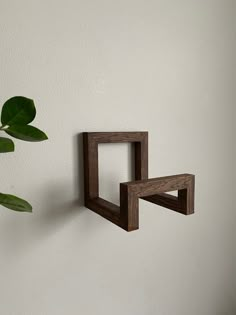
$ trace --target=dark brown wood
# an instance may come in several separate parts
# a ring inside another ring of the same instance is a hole
[[[85,206],[87,201],[87,200],[99,197],[98,160],[98,143],[110,143],[129,142],[133,143],[135,152],[135,179],[139,180],[148,178],[148,132],[84,132],[83,135],[84,167],[85,198]]]
[[[145,200],[181,213],[186,215],[194,213],[194,175],[188,174],[181,174],[179,175],[170,176],[130,182],[120,184],[120,195],[121,203],[120,207],[123,220],[124,228],[128,231],[130,231],[138,229],[138,199],[141,198]],[[177,191],[178,191],[178,197],[166,194],[166,192]]]
[[[189,174],[185,174],[156,178],[148,179],[148,132],[98,132],[86,133],[83,134],[84,154],[84,182],[85,206],[127,231],[132,231],[139,228],[138,198],[140,198],[153,203],[187,215],[194,213],[194,175]],[[118,142],[130,142],[134,145],[135,180],[130,182],[120,184],[120,207],[110,202],[99,197],[98,160],[98,143],[116,143]],[[167,192],[178,190],[178,197],[173,196],[166,193]]]
[[[89,200],[87,203],[87,207],[95,212],[100,215],[117,225],[120,225],[120,207],[108,201],[101,198],[96,198]]]

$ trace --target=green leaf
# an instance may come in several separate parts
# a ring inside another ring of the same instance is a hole
[[[36,142],[41,141],[47,140],[48,139],[46,134],[42,131],[37,128],[30,125],[23,125],[25,126],[19,125],[14,125],[10,126],[6,129],[4,129],[5,132],[13,137],[26,141]]]
[[[14,150],[14,144],[12,140],[7,138],[1,137],[0,138],[0,153],[13,152]]]
[[[0,205],[1,205],[12,210],[24,212],[32,212],[32,206],[26,201],[20,198],[13,195],[0,193]]]
[[[1,121],[4,126],[8,125],[9,126],[16,124],[26,125],[33,121],[35,117],[36,113],[36,109],[33,100],[30,99],[25,97],[19,96],[15,96],[6,101],[3,106],[1,116]]]

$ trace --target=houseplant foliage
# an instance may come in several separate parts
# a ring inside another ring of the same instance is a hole
[[[5,102],[2,108],[1,117],[1,122],[0,131],[5,133],[11,137],[26,141],[35,142],[43,141],[48,139],[46,134],[39,129],[29,124],[35,119],[36,113],[36,109],[33,100],[22,96],[16,96],[11,98]],[[32,212],[32,206],[25,200],[13,195],[2,193],[0,193],[0,205],[1,205],[12,210],[24,212]],[[4,153],[13,152],[15,147],[14,143],[11,138],[7,137],[0,137],[0,153]]]

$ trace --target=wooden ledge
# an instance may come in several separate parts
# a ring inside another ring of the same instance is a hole
[[[128,231],[138,230],[139,226],[139,214],[138,199],[141,198],[147,201],[183,214],[188,215],[194,213],[194,193],[195,179],[194,175],[188,174],[184,174],[155,178],[148,179],[148,132],[93,132],[83,134],[84,146],[84,172],[85,194],[85,206],[120,227]],[[120,184],[120,207],[110,202],[99,197],[98,160],[98,143],[114,143],[116,142],[130,142],[134,145],[135,155],[135,180]],[[178,197],[166,193],[173,191],[178,191]]]

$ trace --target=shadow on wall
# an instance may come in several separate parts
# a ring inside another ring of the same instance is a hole
[[[34,247],[38,243],[48,240],[48,238],[52,236],[73,220],[78,221],[78,216],[87,209],[83,207],[84,202],[83,197],[84,192],[83,181],[83,144],[82,133],[73,137],[73,155],[74,161],[72,175],[73,173],[72,183],[64,182],[56,182],[53,180],[45,185],[45,189],[41,193],[37,193],[37,198],[42,201],[38,204],[34,204],[34,210],[33,214],[23,214],[11,212],[7,213],[6,217],[2,217],[0,224],[0,247],[8,254],[24,253]],[[74,193],[75,199],[71,201],[71,187],[75,190]]]

